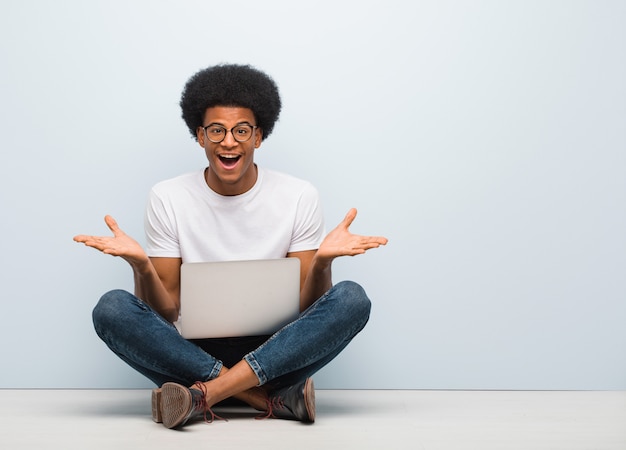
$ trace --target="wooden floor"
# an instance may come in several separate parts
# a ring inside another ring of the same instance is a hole
[[[506,391],[435,391],[325,390],[317,391],[317,421],[313,426],[279,419],[255,420],[256,413],[245,408],[229,408],[216,411],[229,420],[211,423],[195,422],[178,431],[168,430],[150,420],[150,390],[0,390],[0,449],[76,449],[85,450],[108,449],[291,449],[347,449],[502,450],[509,449],[626,450],[626,392],[534,392]]]

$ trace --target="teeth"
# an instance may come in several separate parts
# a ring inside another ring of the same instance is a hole
[[[239,155],[220,155],[221,158],[230,159],[235,159],[239,157]]]

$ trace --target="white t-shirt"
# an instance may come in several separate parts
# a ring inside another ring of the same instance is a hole
[[[323,211],[320,204],[318,192],[310,183],[291,176],[258,167],[258,178],[252,189],[243,194],[235,196],[223,196],[210,189],[205,181],[203,170],[179,176],[156,184],[151,190],[145,216],[146,246],[147,254],[152,257],[181,257],[183,262],[195,262],[283,258],[289,252],[293,252],[318,249],[324,235]]]

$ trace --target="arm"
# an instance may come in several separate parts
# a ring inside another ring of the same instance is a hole
[[[179,301],[180,268],[181,262],[180,258],[149,258],[139,244],[120,229],[116,221],[110,216],[105,216],[105,222],[114,235],[104,237],[80,235],[74,237],[75,241],[96,249],[106,254],[121,257],[129,263],[133,271],[135,284],[135,295],[143,300],[168,321],[173,322],[178,319]]]
[[[315,250],[288,253],[286,257],[297,257],[300,261],[300,312],[306,310],[309,306],[329,289],[332,285],[331,268],[329,264],[327,268],[319,267],[313,268],[317,264],[315,256],[318,251]]]
[[[133,269],[135,282],[135,295],[143,300],[168,321],[172,323],[178,320],[180,308],[180,267],[182,263],[181,258],[149,258],[150,264],[148,270],[140,271]]]
[[[326,236],[317,251],[294,252],[287,255],[300,258],[301,264],[301,286],[300,305],[301,311],[305,310],[327,291],[332,285],[332,279],[331,266],[334,259],[341,256],[353,256],[364,253],[368,250],[386,244],[388,240],[384,237],[355,235],[349,232],[349,228],[356,216],[357,212],[353,207],[347,214],[341,223]]]

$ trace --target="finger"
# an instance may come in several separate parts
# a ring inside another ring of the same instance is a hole
[[[362,237],[355,249],[361,249],[363,254],[366,251],[371,249],[378,248],[387,243],[387,239],[382,237]]]
[[[346,229],[348,229],[356,217],[357,213],[357,212],[356,208],[351,208],[346,215],[341,223],[341,226]]]
[[[364,244],[359,247],[358,246],[358,250],[361,250],[362,253],[365,253],[365,251],[376,248],[380,247],[380,244],[376,243],[366,243],[368,244]]]
[[[371,242],[375,242],[379,245],[385,245],[388,243],[388,239],[384,237],[380,236],[376,236],[378,237],[370,237]]]
[[[108,227],[113,233],[116,236],[123,233],[119,227],[116,221],[112,216],[108,215],[106,216],[105,217],[105,222]]]
[[[103,238],[101,237],[86,235],[80,235],[74,237],[74,241],[88,245],[92,246],[95,243],[99,243],[101,242]]]
[[[360,236],[360,242],[363,244],[369,244],[386,245],[388,241],[388,239],[384,237],[380,236]]]
[[[103,251],[106,247],[106,243],[100,238],[93,236],[77,236],[76,242],[81,243],[88,247],[94,248],[98,250]]]

